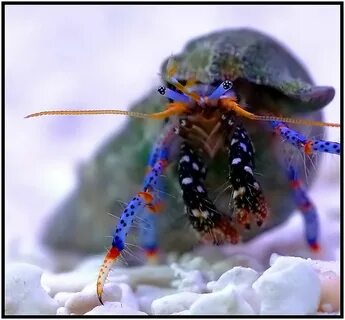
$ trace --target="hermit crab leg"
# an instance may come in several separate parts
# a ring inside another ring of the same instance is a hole
[[[297,170],[294,166],[290,164],[287,168],[287,174],[289,181],[289,185],[294,195],[297,206],[303,215],[305,227],[305,234],[306,240],[311,251],[315,252],[319,251],[320,248],[318,240],[319,228],[319,221],[318,214],[316,208],[309,198],[301,180],[299,178]]]
[[[319,152],[335,154],[340,155],[340,143],[322,140],[314,139],[307,139],[305,136],[298,132],[289,128],[284,122],[278,121],[272,121],[271,125],[275,132],[279,134],[285,141],[296,147],[303,152],[308,155],[313,154],[311,153]]]
[[[254,149],[251,141],[246,131],[242,125],[236,123],[235,113],[229,112],[222,115],[222,122],[224,129],[227,134],[229,169],[229,181],[233,191],[234,216],[237,222],[242,225],[247,229],[250,229],[250,223],[252,218],[254,218],[258,227],[262,225],[268,215],[268,208],[260,184],[255,178],[253,170],[255,169],[254,158]]]
[[[158,249],[159,249],[158,243],[157,224],[158,214],[160,214],[163,204],[162,194],[163,192],[163,185],[162,178],[158,177],[156,197],[151,205],[146,207],[139,212],[140,219],[139,238],[139,242],[144,251],[146,259],[149,263],[155,263],[157,260]]]
[[[152,207],[155,197],[155,189],[158,177],[163,173],[168,163],[168,150],[164,147],[161,151],[155,164],[145,178],[143,191],[137,193],[128,204],[122,213],[119,221],[113,234],[112,247],[108,252],[100,269],[97,281],[97,295],[99,300],[103,305],[102,298],[103,288],[106,279],[110,271],[111,266],[114,264],[121,252],[125,247],[125,242],[127,234],[134,220],[135,215],[142,209],[146,207]]]
[[[157,214],[163,209],[164,193],[165,193],[163,179],[160,175],[157,178],[157,182],[154,186],[155,199],[153,201],[152,205],[146,207],[140,211],[140,218],[139,241],[144,249],[147,260],[151,262],[155,262],[157,257],[158,248],[157,233],[156,227],[157,223]],[[154,145],[150,154],[147,166],[147,172],[150,172],[157,162],[158,159],[163,157],[167,159],[167,155],[163,154],[164,150],[167,150],[171,142],[173,135],[173,126],[169,125],[163,129],[163,133],[158,138]],[[145,179],[143,187],[145,190],[145,185],[149,182]]]
[[[157,223],[157,215],[150,212],[148,208],[143,208],[137,216],[140,216],[139,237],[139,241],[140,245],[144,250],[145,257],[148,262],[153,262],[157,260],[158,246]]]
[[[206,176],[206,167],[198,152],[191,147],[186,141],[181,143],[178,167],[179,182],[181,187],[186,212],[193,228],[197,231],[203,241],[212,241],[216,244],[227,242],[235,244],[239,242],[240,238],[238,231],[234,227],[230,217],[220,214],[215,206],[208,196],[204,183]]]

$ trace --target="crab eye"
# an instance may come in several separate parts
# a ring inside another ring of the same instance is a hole
[[[164,86],[160,86],[157,91],[162,95],[164,96],[165,95],[166,89]]]
[[[225,80],[222,84],[222,86],[224,90],[228,90],[232,88],[233,84],[230,80]]]
[[[171,100],[181,102],[188,102],[190,101],[189,97],[183,94],[182,94],[170,89],[163,86],[160,86],[157,91],[162,95]]]

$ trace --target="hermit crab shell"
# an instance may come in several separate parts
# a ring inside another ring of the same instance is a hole
[[[176,77],[181,80],[186,80],[194,77],[199,83],[210,84],[227,79],[232,80],[236,90],[241,97],[246,96],[246,102],[252,106],[261,104],[261,100],[265,100],[266,109],[270,107],[267,103],[268,97],[280,97],[280,111],[285,113],[308,112],[320,109],[333,99],[335,92],[331,86],[314,86],[310,76],[303,66],[282,44],[265,34],[249,29],[231,29],[212,33],[195,39],[188,43],[181,54],[173,57],[178,66]],[[168,59],[162,66],[163,75],[166,68]]]

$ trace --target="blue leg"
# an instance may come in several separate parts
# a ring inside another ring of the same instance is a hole
[[[102,303],[101,299],[104,285],[106,279],[112,266],[125,247],[125,242],[128,232],[134,221],[135,216],[143,210],[149,210],[153,212],[157,212],[158,204],[160,200],[158,191],[160,175],[161,176],[168,165],[169,155],[169,149],[171,138],[175,136],[172,129],[168,127],[168,130],[164,130],[164,134],[159,144],[157,149],[155,148],[151,158],[150,156],[149,164],[154,164],[152,167],[150,166],[148,172],[145,177],[142,190],[135,195],[123,211],[113,233],[112,246],[105,257],[102,265],[99,271],[97,282],[97,294],[100,302]],[[153,233],[149,236],[155,240]]]
[[[297,206],[303,215],[305,228],[305,235],[307,243],[309,247],[312,252],[317,252],[320,248],[318,239],[319,235],[319,220],[317,211],[314,205],[309,198],[306,190],[303,184],[298,175],[297,169],[293,165],[289,164],[287,168],[287,174],[289,181],[290,188],[292,189]]]
[[[271,121],[271,126],[277,134],[279,134],[284,140],[297,148],[305,153],[309,155],[315,153],[315,152],[328,153],[340,155],[341,150],[340,149],[340,143],[322,140],[314,139],[307,139],[305,136],[298,132],[289,128],[284,122],[278,121]]]
[[[307,244],[312,252],[317,252],[320,248],[318,239],[319,237],[319,220],[317,211],[314,205],[308,196],[307,191],[299,175],[297,168],[291,164],[291,159],[286,158],[283,165],[286,170],[287,176],[289,181],[289,185],[292,191],[298,208],[303,216],[305,228],[305,236]],[[336,154],[340,154],[340,147],[339,143],[313,139],[308,140],[305,136],[298,132],[289,128],[285,123],[278,121],[272,121],[271,126],[279,136],[287,142],[300,150],[306,154],[311,154],[315,152],[323,152]]]
[[[142,209],[138,215],[140,216],[139,243],[144,249],[145,254],[146,258],[149,262],[155,262],[157,258],[158,248],[157,214],[162,206],[164,199],[164,185],[162,177],[158,176],[157,179],[157,183],[155,187],[155,192],[156,196],[152,206],[148,207]],[[164,133],[163,137],[159,137],[152,150],[148,160],[147,171],[149,171],[155,165],[157,161],[160,157],[160,154],[163,149]],[[145,180],[144,185],[147,183]]]
[[[159,248],[158,239],[158,229],[157,231],[158,216],[160,213],[164,200],[163,194],[164,192],[164,186],[162,178],[158,178],[157,182],[157,186],[156,197],[151,208],[147,207],[140,211],[139,215],[141,219],[140,220],[139,238],[139,242],[145,253],[145,256],[148,262],[156,262]]]

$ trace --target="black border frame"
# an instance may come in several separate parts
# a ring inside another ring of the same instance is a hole
[[[5,12],[6,6],[21,5],[173,5],[258,5],[339,5],[340,21],[340,86],[341,90],[340,95],[340,105],[344,107],[344,3],[341,1],[228,1],[207,1],[203,2],[199,1],[166,1],[162,2],[148,1],[65,1],[1,1],[1,67],[2,71],[1,76],[1,102],[2,106],[1,127],[1,157],[2,161],[1,170],[1,194],[2,198],[1,205],[2,213],[6,212],[4,203],[5,193],[5,89]],[[218,315],[188,316],[168,315],[146,316],[144,317],[165,318],[263,318],[344,318],[344,304],[341,304],[339,315],[278,315],[280,316],[256,315],[234,316],[230,315],[222,316]],[[1,216],[1,259],[2,263],[1,276],[2,283],[1,288],[2,295],[1,300],[1,318],[67,318],[67,316],[49,315],[7,315],[4,313],[5,299],[5,274],[4,270],[5,266],[5,246],[4,242],[5,226],[5,217],[3,213]],[[340,188],[341,199],[340,216],[340,240],[341,244],[340,251],[340,263],[341,279],[340,302],[344,301],[344,224],[344,219],[342,215],[344,206],[343,198],[344,190],[344,162],[343,153],[340,156],[340,175],[341,179]],[[114,315],[92,316],[83,316],[68,316],[76,318],[84,317],[87,318],[139,318],[138,316],[132,315],[124,315],[118,316]],[[343,149],[344,126],[343,128],[344,114],[343,107],[340,107],[341,123],[341,140],[340,142]]]

